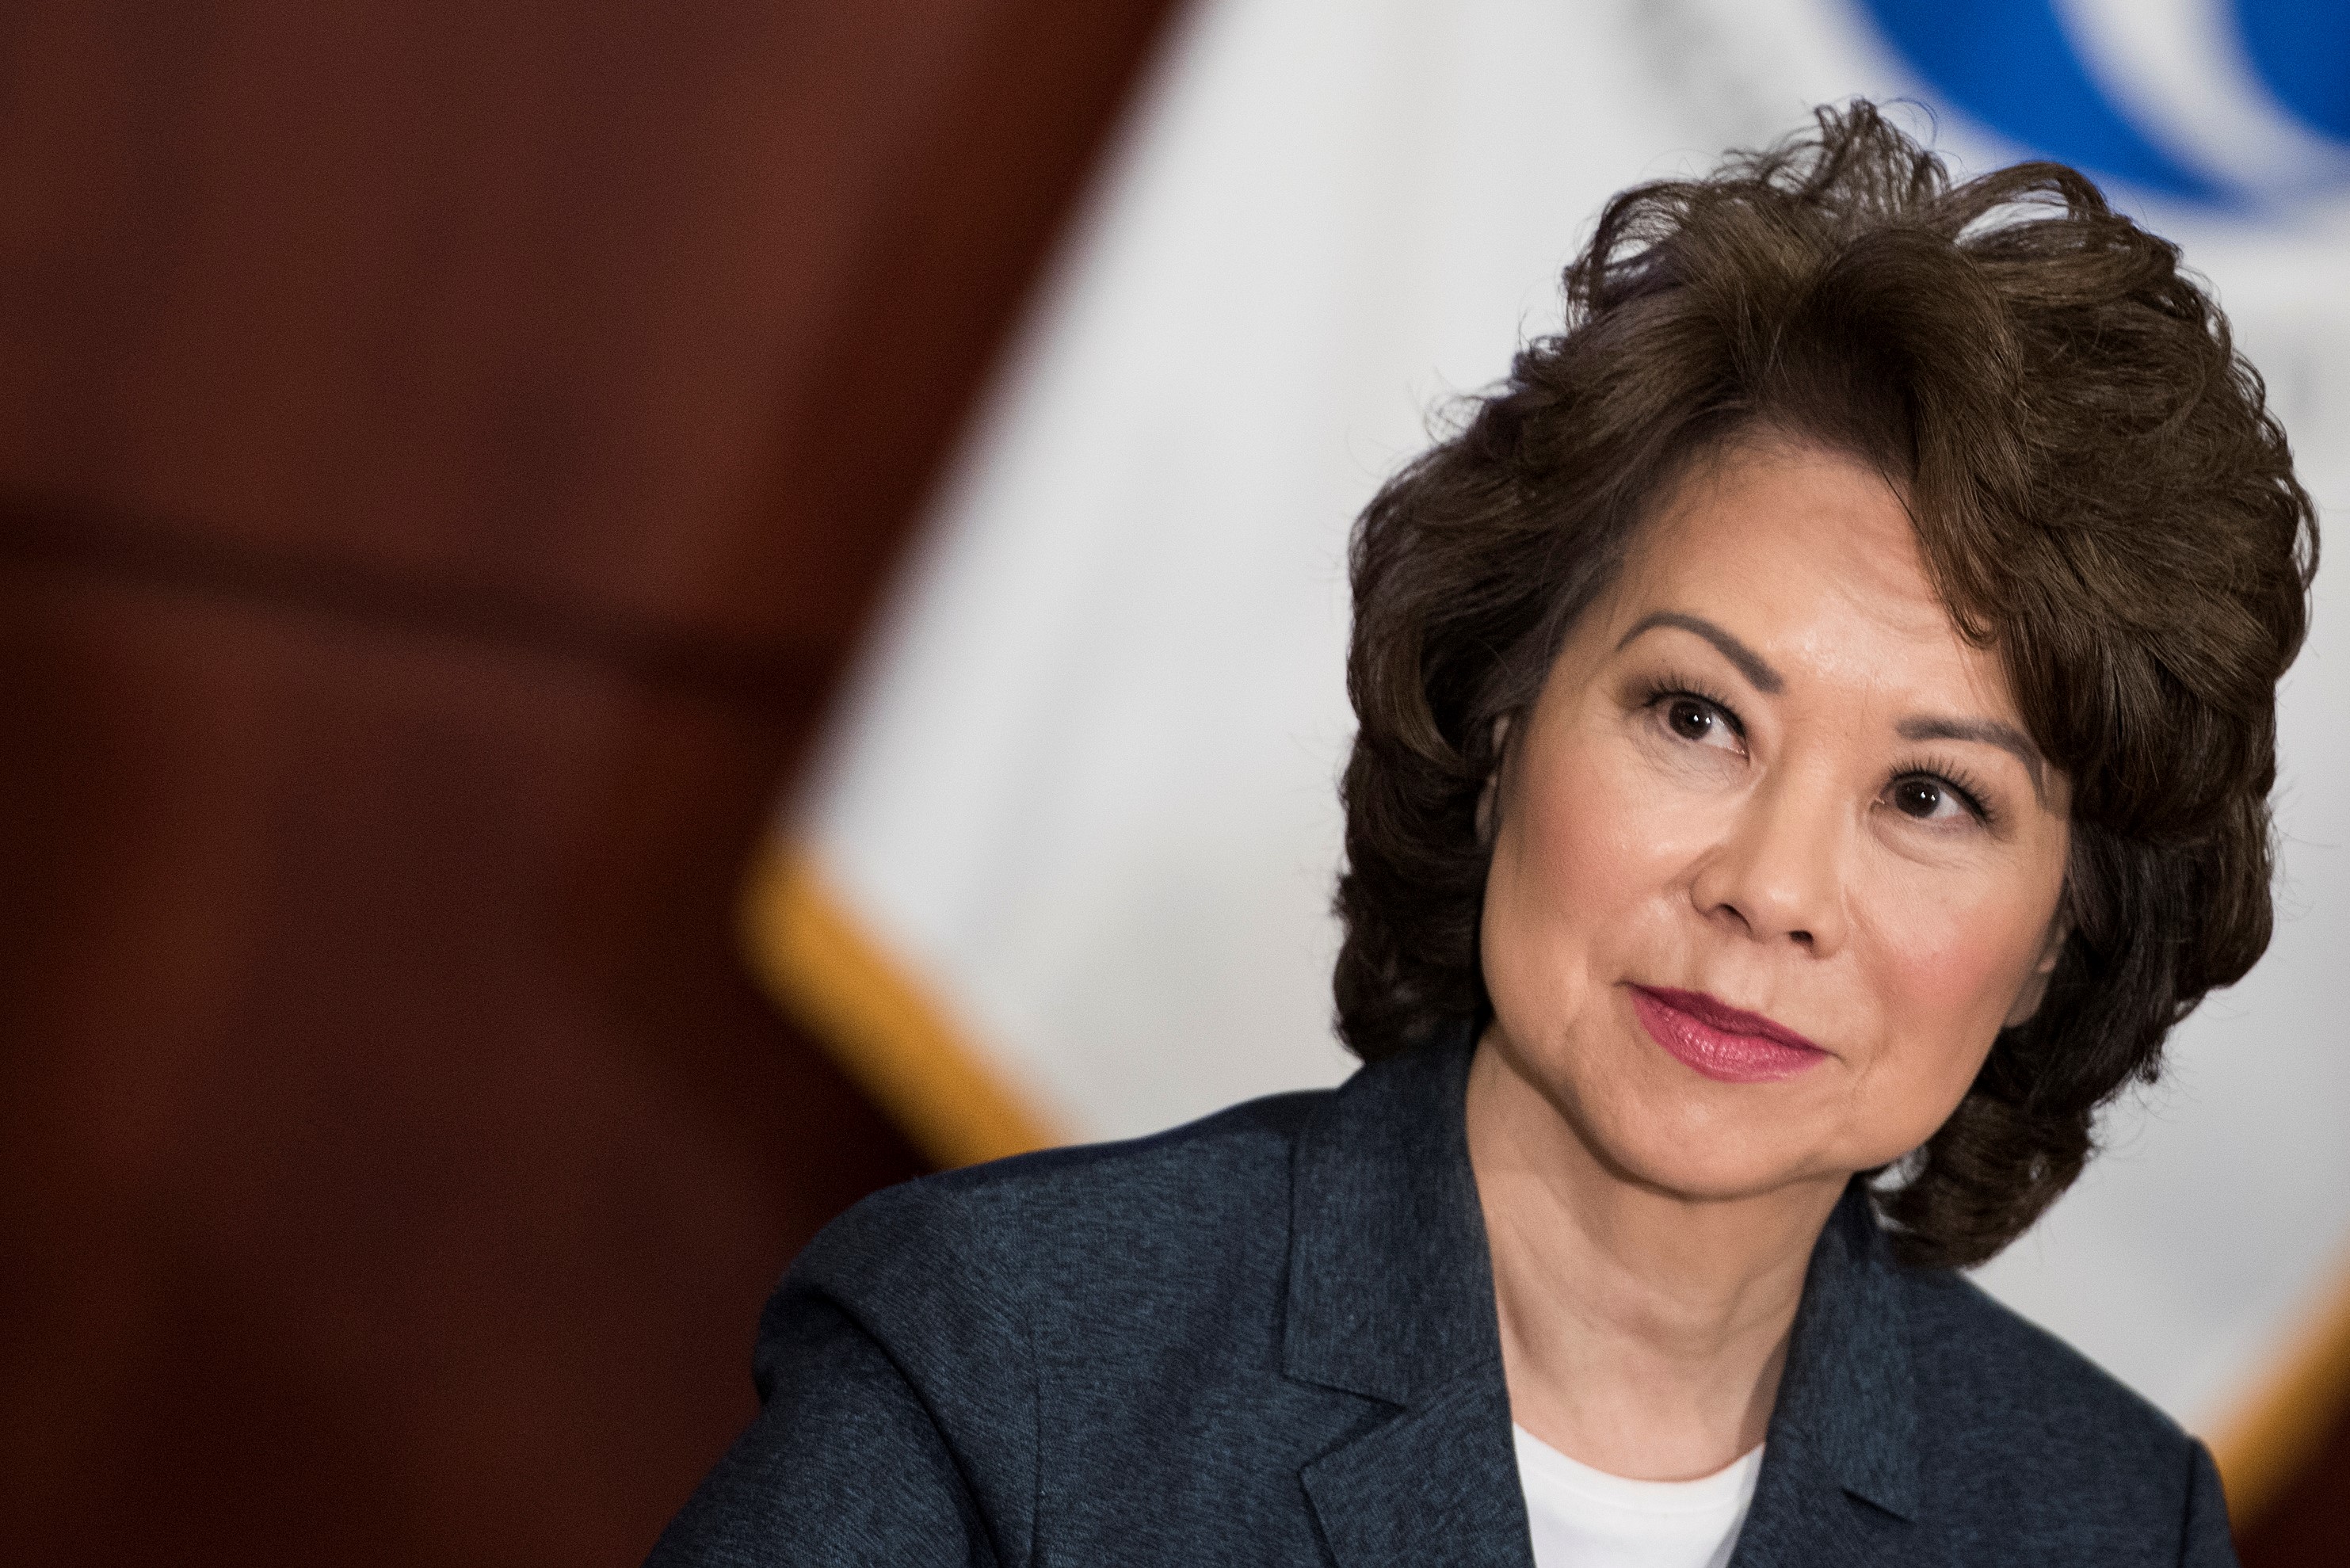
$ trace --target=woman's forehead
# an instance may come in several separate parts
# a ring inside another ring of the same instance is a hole
[[[1829,449],[1773,441],[1738,444],[1690,467],[1636,535],[1596,630],[1615,646],[1645,621],[1694,636],[1672,618],[1695,618],[1720,628],[1769,669],[1789,678],[1882,686],[1928,685],[2012,714],[2014,703],[1998,656],[1962,636],[1929,573],[1910,518],[1892,487],[1866,465]]]
[[[1760,618],[1822,618],[1878,624],[1912,637],[1960,637],[1928,573],[1908,511],[1879,474],[1829,449],[1784,447],[1739,448],[1689,472],[1634,537],[1619,581],[1628,596],[1643,592],[1706,592]]]

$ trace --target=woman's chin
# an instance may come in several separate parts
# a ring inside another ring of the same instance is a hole
[[[1601,1159],[1621,1177],[1643,1187],[1697,1201],[1726,1201],[1760,1197],[1794,1186],[1841,1180],[1864,1165],[1845,1166],[1802,1127],[1757,1106],[1752,1116],[1724,1115],[1717,1106],[1692,1116],[1685,1106],[1669,1109],[1645,1105],[1631,1106],[1589,1134]]]

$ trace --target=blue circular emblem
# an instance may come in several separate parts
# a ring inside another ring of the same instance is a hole
[[[1947,105],[2043,154],[2175,199],[2233,205],[2259,198],[2259,192],[2190,163],[2150,135],[2099,85],[2057,13],[2056,0],[1857,0],[1887,40]],[[2340,147],[2350,169],[2350,0],[2221,0],[2241,47],[2241,55],[2278,115],[2312,137]],[[2279,170],[2277,187],[2299,183],[2289,170]],[[2339,171],[2322,182],[2342,183]]]

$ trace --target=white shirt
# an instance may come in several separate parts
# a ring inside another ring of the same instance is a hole
[[[1666,1482],[1628,1480],[1579,1463],[1513,1425],[1515,1450],[1531,1526],[1535,1568],[1724,1568],[1731,1557],[1759,1477],[1762,1450],[1760,1445],[1719,1472],[1691,1481]]]

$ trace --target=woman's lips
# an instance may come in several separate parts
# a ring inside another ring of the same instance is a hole
[[[1717,1080],[1738,1083],[1773,1081],[1791,1077],[1825,1059],[1827,1054],[1804,1037],[1756,1013],[1737,1009],[1704,993],[1631,985],[1633,1006],[1645,1029],[1661,1048],[1696,1072]]]

